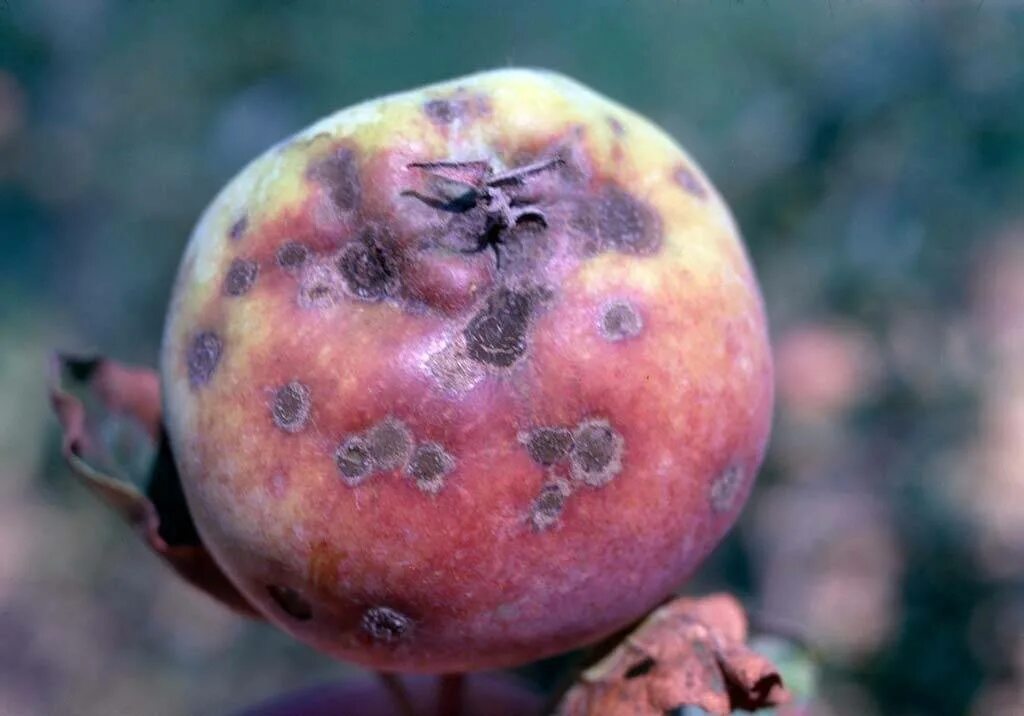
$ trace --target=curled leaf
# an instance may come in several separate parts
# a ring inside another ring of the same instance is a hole
[[[258,615],[231,583],[203,545],[189,513],[166,434],[162,428],[160,389],[157,374],[152,370],[126,366],[99,357],[79,357],[56,354],[51,357],[48,376],[51,403],[63,431],[62,454],[78,479],[97,497],[130,525],[142,540],[188,582],[241,614],[254,617]],[[132,477],[148,481],[145,494],[132,483]]]
[[[655,610],[607,656],[584,672],[559,705],[560,716],[661,716],[667,711],[686,706],[696,706],[711,714],[727,714],[736,709],[754,710],[784,704],[789,697],[773,664],[747,647],[747,619],[738,601],[729,595],[719,594],[699,599],[679,598]]]

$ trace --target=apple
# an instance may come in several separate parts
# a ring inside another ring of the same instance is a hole
[[[160,359],[164,418],[189,508],[204,546],[249,603],[275,625],[327,654],[380,670],[441,673],[515,665],[593,642],[639,619],[680,585],[732,526],[751,488],[769,434],[773,395],[766,322],[757,282],[728,208],[693,160],[652,122],[569,79],[549,72],[511,69],[489,72],[373,100],[324,118],[253,161],[221,191],[195,227],[176,278]]]

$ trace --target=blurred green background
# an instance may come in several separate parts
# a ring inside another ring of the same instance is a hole
[[[225,714],[278,692],[350,672],[262,626],[242,622],[181,584],[74,482],[57,455],[58,434],[45,397],[43,359],[50,347],[93,348],[124,360],[154,364],[172,274],[194,220],[219,187],[259,151],[326,113],[365,98],[494,66],[527,65],[559,69],[652,117],[690,149],[734,208],[762,281],[775,339],[779,401],[772,448],[757,490],[735,531],[688,590],[728,589],[745,599],[760,630],[798,637],[814,651],[822,674],[814,712],[829,715],[924,714],[1020,715],[1024,704],[1024,5],[1006,0],[919,1],[595,0],[584,2],[201,0],[5,0],[0,3],[0,524],[0,714],[89,716]]]

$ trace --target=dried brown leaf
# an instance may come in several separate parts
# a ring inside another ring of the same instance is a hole
[[[679,598],[655,610],[607,656],[583,673],[561,702],[558,713],[562,716],[660,716],[667,711],[684,706],[698,706],[712,714],[727,714],[736,709],[754,710],[785,703],[789,698],[777,669],[768,661],[746,647],[747,621],[741,605],[732,596],[721,594],[698,599]]]
[[[153,370],[126,366],[102,358],[56,355],[51,357],[49,368],[49,389],[51,403],[62,429],[62,452],[73,473],[98,498],[134,529],[137,535],[184,579],[237,612],[254,618],[258,615],[219,568],[199,538],[191,522],[162,426],[159,379]],[[119,421],[135,429],[125,430],[129,451],[134,456],[142,455],[150,478],[149,496],[131,484],[114,476],[118,472],[132,472],[120,465],[114,451],[107,446],[103,436]]]

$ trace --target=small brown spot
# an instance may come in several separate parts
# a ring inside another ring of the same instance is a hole
[[[349,243],[343,250],[336,263],[337,268],[351,293],[360,298],[371,301],[380,300],[387,296],[397,275],[396,262],[390,253],[390,244],[394,242],[389,232],[378,227],[367,227],[356,240]]]
[[[609,125],[614,135],[618,138],[620,138],[624,135],[625,131],[624,127],[620,121],[616,117],[609,116],[607,119]]]
[[[208,383],[219,362],[223,349],[223,343],[219,336],[211,331],[203,331],[195,336],[189,346],[187,357],[188,370],[190,385],[194,388]]]
[[[371,474],[373,467],[372,459],[366,441],[358,436],[350,436],[340,444],[335,453],[335,462],[344,482],[350,486],[355,486],[360,484]]]
[[[520,435],[520,442],[524,444],[531,458],[540,465],[551,466],[569,455],[573,448],[573,437],[571,431],[565,428],[542,427],[525,434]]]
[[[271,408],[271,412],[274,423],[281,429],[291,433],[297,432],[304,428],[310,416],[311,408],[311,397],[309,388],[298,381],[292,381],[277,390]]]
[[[425,492],[435,494],[443,488],[446,475],[454,469],[455,461],[438,443],[429,442],[417,445],[407,465],[407,473],[413,480],[418,488]]]
[[[616,300],[605,305],[602,310],[599,325],[600,332],[607,340],[615,342],[624,340],[638,335],[643,327],[642,318],[630,302],[623,300]]]
[[[597,204],[595,220],[599,240],[602,247],[630,253],[651,253],[661,244],[660,223],[655,213],[633,195],[618,187],[612,186],[605,190]]]
[[[565,502],[570,493],[569,485],[563,481],[556,481],[543,486],[538,496],[533,502],[530,513],[530,522],[538,532],[549,528],[557,522],[563,510]]]
[[[233,296],[240,296],[248,292],[256,280],[259,269],[258,264],[252,260],[237,258],[231,262],[224,281],[223,290],[226,295]]]
[[[707,189],[690,168],[684,165],[680,165],[673,173],[673,179],[683,190],[695,197],[701,199],[705,199],[708,194]]]
[[[717,513],[726,512],[732,508],[744,482],[742,468],[737,465],[732,465],[721,472],[713,481],[710,492],[710,501],[713,511]]]
[[[412,445],[411,433],[403,423],[393,418],[387,418],[369,431],[366,440],[369,455],[372,459],[376,468],[380,470],[392,470],[403,466],[407,461]]]
[[[485,306],[471,320],[463,332],[469,357],[480,362],[499,367],[509,367],[527,350],[526,333],[534,305],[534,298],[528,293],[501,287],[489,297]]]
[[[424,103],[423,108],[424,113],[434,122],[441,124],[449,124],[461,115],[463,110],[462,103],[455,101],[443,99],[435,99]]]
[[[593,487],[604,486],[621,471],[621,458],[623,439],[611,426],[607,420],[599,419],[589,419],[579,424],[574,433],[574,450],[571,457],[573,478]]]
[[[276,253],[276,259],[279,266],[286,270],[295,270],[301,267],[307,260],[309,253],[308,248],[302,243],[295,241],[289,241],[281,246]]]
[[[267,585],[267,591],[269,595],[282,611],[298,621],[309,621],[312,617],[312,609],[310,603],[293,588],[279,585]]]
[[[366,610],[361,619],[360,625],[362,630],[375,641],[387,644],[392,644],[407,637],[412,626],[412,620],[404,614],[392,608],[383,606],[375,606]]]
[[[356,154],[351,148],[343,147],[333,152],[330,156],[316,160],[310,167],[308,171],[309,176],[328,190],[335,206],[344,211],[350,211],[358,207],[361,197],[361,184]]]
[[[233,223],[229,229],[229,238],[234,241],[239,240],[245,233],[248,227],[248,216],[243,215]]]

